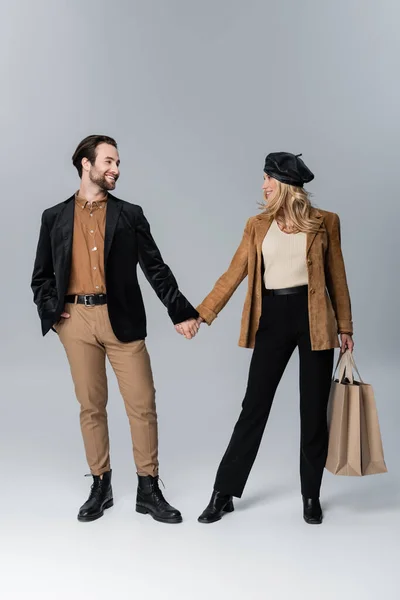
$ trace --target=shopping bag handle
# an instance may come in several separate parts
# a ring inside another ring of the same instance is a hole
[[[339,382],[342,383],[346,377],[351,385],[355,382],[354,381],[353,370],[347,350],[343,355],[339,363]]]
[[[354,381],[353,370],[357,373],[360,383],[364,383],[355,362],[353,354],[350,350],[346,350],[344,353],[340,353],[338,359],[335,370],[333,375],[333,379],[334,379],[339,366],[339,382],[342,383],[345,376],[347,377],[351,385]]]

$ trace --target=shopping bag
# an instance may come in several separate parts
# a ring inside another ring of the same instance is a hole
[[[328,407],[329,441],[326,469],[336,475],[359,476],[369,475],[387,472],[375,399],[372,386],[363,381],[355,364],[353,354],[347,351],[340,356],[333,376]],[[358,380],[354,379],[353,370],[358,376]],[[334,378],[339,367],[338,379]]]

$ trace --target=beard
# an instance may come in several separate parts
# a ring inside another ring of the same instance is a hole
[[[105,174],[99,173],[93,169],[90,169],[89,173],[89,177],[92,182],[98,186],[101,190],[106,191],[112,190],[115,188],[118,177],[116,178],[114,182],[107,180]]]

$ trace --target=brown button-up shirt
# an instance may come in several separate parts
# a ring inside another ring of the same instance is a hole
[[[75,206],[72,253],[71,272],[68,290],[67,294],[77,294],[106,293],[104,269],[104,244],[107,201],[107,197],[91,204],[77,194],[75,200]]]

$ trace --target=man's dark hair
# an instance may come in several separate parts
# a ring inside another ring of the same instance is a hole
[[[72,161],[77,170],[80,178],[82,177],[82,159],[87,158],[92,165],[95,163],[96,157],[96,149],[99,144],[106,143],[111,145],[117,148],[117,144],[115,140],[109,136],[101,135],[90,135],[80,142],[75,151],[72,157]]]

